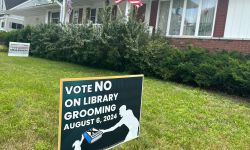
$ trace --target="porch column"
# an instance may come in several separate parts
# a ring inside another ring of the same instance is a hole
[[[125,20],[128,21],[129,20],[129,16],[131,8],[131,4],[127,1],[126,1],[125,14]]]
[[[148,0],[146,4],[146,8],[145,17],[145,21],[148,26],[150,22],[150,20],[151,8],[152,0]]]
[[[61,3],[60,8],[60,22],[63,23],[64,21],[63,15],[64,17],[63,9],[63,5]]]
[[[63,0],[62,3],[62,23],[65,24],[66,22],[66,11],[67,13],[66,9],[67,11],[66,5],[67,7],[66,2],[66,0]]]
[[[64,0],[61,2],[58,1],[58,0],[54,1],[60,6],[60,22],[63,23],[64,23],[65,19],[65,18],[64,15],[65,17],[65,13],[66,7],[65,9],[66,4],[66,0]]]
[[[46,11],[45,18],[45,24],[49,24],[49,11]]]
[[[4,15],[7,16],[5,18],[5,22],[4,29],[5,31],[9,31],[9,26],[8,22],[9,24],[8,19],[9,21],[8,15]]]
[[[67,12],[67,0],[63,0],[61,4],[60,15],[60,22],[64,24],[70,23],[69,22],[69,16]]]

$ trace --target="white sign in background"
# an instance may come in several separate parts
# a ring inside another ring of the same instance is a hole
[[[10,42],[9,45],[9,49],[8,56],[15,56],[24,57],[28,57],[29,55],[30,43],[26,43],[14,42]]]

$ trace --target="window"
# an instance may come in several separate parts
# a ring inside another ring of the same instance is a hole
[[[173,3],[171,14],[170,30],[170,35],[180,35],[181,24],[183,15],[183,10],[184,0],[174,0]]]
[[[99,20],[96,20],[97,18],[96,19],[97,15],[96,17],[97,13],[96,10],[98,9],[95,8],[87,8],[86,10],[86,14],[87,22],[88,24],[90,20],[92,23],[97,23],[95,22]]]
[[[52,12],[51,15],[51,23],[53,23],[58,24],[60,21],[60,12]]]
[[[183,35],[195,35],[197,19],[198,15],[199,5],[199,0],[187,0],[186,12],[185,15],[184,24]]]
[[[157,28],[159,30],[165,35],[183,36],[212,36],[216,11],[217,3],[218,0],[160,0],[159,5]]]
[[[90,19],[92,22],[93,23],[97,22],[96,21],[96,9],[91,9],[90,14]]]
[[[169,12],[170,5],[170,1],[160,1],[159,15],[158,22],[158,31],[159,31],[164,35],[166,35],[167,28],[168,22],[167,24],[168,20]]]
[[[112,15],[111,19],[114,20],[115,20],[117,16],[117,12],[118,8],[117,5],[113,5],[112,10]]]
[[[22,29],[23,27],[23,25],[18,23],[11,22],[10,25],[11,28],[14,29]]]
[[[75,10],[73,16],[73,22],[74,24],[78,24],[79,15],[79,11],[77,10]]]
[[[86,18],[85,23],[89,23],[88,22],[90,19],[90,12],[91,8],[86,8]]]
[[[17,29],[19,29],[23,28],[23,25],[21,24],[17,24]]]
[[[11,27],[12,29],[16,29],[17,28],[17,24],[15,23],[11,23],[12,26]]]
[[[1,26],[3,29],[5,27],[5,23],[6,22],[2,21]]]
[[[212,32],[213,24],[215,13],[216,4],[216,0],[202,0],[201,14],[199,28],[199,36],[211,36]]]

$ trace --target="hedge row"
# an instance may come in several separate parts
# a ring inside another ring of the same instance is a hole
[[[143,24],[131,18],[127,23],[118,19],[114,21],[103,21],[103,28],[97,28],[93,26],[84,26],[70,25],[66,26],[50,25],[39,25],[35,27],[27,27],[21,30],[8,33],[5,37],[5,41],[31,42],[31,55],[39,57],[70,62],[85,65],[121,71],[127,71],[133,73],[142,73],[146,75],[154,76],[163,79],[187,84],[215,90],[218,90],[232,94],[249,97],[250,95],[250,57],[242,55],[236,52],[231,53],[223,51],[221,52],[211,53],[203,49],[190,47],[184,50],[177,49],[170,46],[167,39],[158,35],[149,36]]]

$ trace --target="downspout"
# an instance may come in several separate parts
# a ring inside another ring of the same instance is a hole
[[[5,20],[4,30],[8,32],[10,29],[11,31],[10,27],[9,22],[8,23],[9,19],[8,16],[9,18],[8,14],[5,14],[6,17]]]

